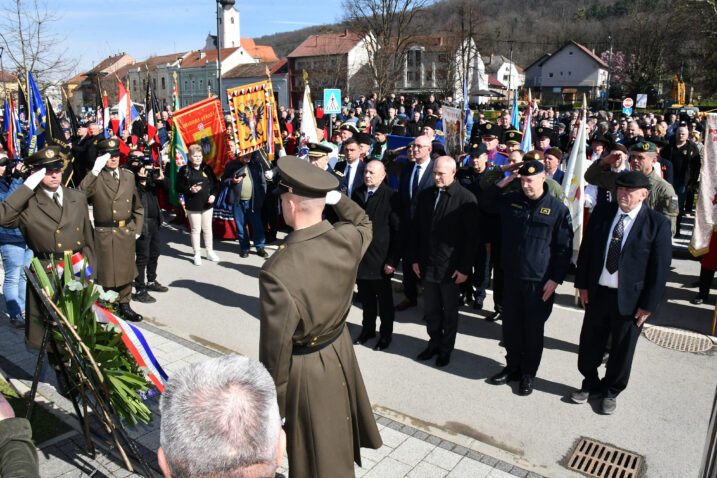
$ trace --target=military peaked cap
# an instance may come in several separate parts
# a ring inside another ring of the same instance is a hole
[[[63,168],[64,162],[60,155],[61,150],[59,146],[49,145],[30,156],[27,160],[28,166],[32,168],[45,168],[48,170]]]
[[[315,166],[304,160],[300,159],[295,156],[283,156],[276,161],[280,176],[278,188],[280,193],[287,192],[306,197],[313,198],[320,198],[325,196],[328,191],[335,190],[339,185],[339,181],[334,175]]]
[[[330,147],[317,143],[308,143],[309,152],[307,156],[315,158],[326,156],[333,151]]]
[[[120,140],[116,138],[108,138],[103,140],[98,143],[98,154],[104,154],[109,153],[113,156],[118,156],[119,154]]]

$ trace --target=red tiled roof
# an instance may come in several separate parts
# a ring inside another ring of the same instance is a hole
[[[111,66],[127,54],[125,53],[120,53],[120,54],[108,57],[100,62],[100,63],[87,72],[90,73],[98,73],[107,68]]]
[[[603,67],[607,69],[608,65],[599,57],[594,54],[591,50],[584,46],[574,41],[569,42],[573,44],[576,46],[586,53],[586,54],[597,62]]]
[[[13,75],[5,72],[4,71],[0,71],[0,81],[9,83],[12,82],[16,82],[17,78]]]
[[[256,45],[253,39],[247,38],[241,38],[241,45],[249,54],[253,58],[262,62],[268,63],[271,62],[275,62],[279,60],[271,46]]]
[[[494,87],[505,88],[505,85],[498,80],[495,76],[489,74],[488,79],[488,83],[489,87]]]
[[[210,62],[216,62],[217,58],[217,49],[208,49],[210,50],[192,51],[187,57],[182,60],[181,67],[182,68],[200,67]],[[236,51],[240,47],[235,47],[233,48],[221,48],[221,55],[223,60]]]
[[[266,68],[268,67],[270,74],[274,74],[282,65],[286,63],[286,59],[278,62],[267,62],[243,64],[239,65],[221,76],[224,78],[239,78],[262,77],[266,76]]]
[[[345,31],[341,33],[319,34],[310,36],[288,55],[288,57],[299,57],[316,56],[336,54],[346,54],[358,44],[363,37],[359,34]]]

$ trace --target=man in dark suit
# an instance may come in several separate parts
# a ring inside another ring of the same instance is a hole
[[[334,170],[340,177],[340,181],[339,190],[344,193],[350,198],[354,190],[363,184],[363,177],[365,168],[365,164],[360,157],[360,146],[355,138],[350,138],[343,142],[343,147],[346,157],[346,161],[337,163]]]
[[[449,363],[457,332],[459,285],[467,280],[473,265],[473,258],[477,244],[476,218],[478,214],[476,197],[455,180],[456,164],[452,157],[442,156],[436,160],[433,172],[435,185],[421,192],[419,196],[413,230],[414,241],[411,245],[412,268],[416,276],[423,279],[424,291],[424,315],[430,340],[427,348],[418,355],[418,360],[427,360],[438,354],[436,364],[442,367]]]
[[[627,386],[636,345],[643,324],[659,305],[668,276],[672,250],[670,222],[667,217],[643,204],[648,197],[649,179],[639,171],[621,172],[614,181],[617,187],[617,202],[597,206],[592,212],[579,253],[575,284],[586,312],[581,332],[578,357],[578,369],[584,377],[580,390],[571,394],[571,400],[576,403],[583,403],[593,396],[602,396],[601,413],[612,414],[616,407],[616,398]],[[599,380],[598,371],[609,335],[612,341],[604,378]]]
[[[363,308],[362,332],[353,343],[363,344],[375,336],[377,309],[381,319],[379,340],[374,348],[379,351],[387,348],[391,342],[394,318],[394,306],[390,280],[400,259],[399,220],[398,215],[397,194],[384,183],[386,173],[383,164],[378,159],[367,163],[364,178],[364,184],[354,191],[352,199],[365,210],[372,223],[373,238],[371,244],[360,262],[357,274],[358,298]]]
[[[406,163],[401,172],[398,191],[401,209],[400,214],[400,226],[403,255],[403,286],[405,298],[396,306],[396,310],[401,311],[417,305],[417,278],[413,272],[408,254],[412,242],[416,238],[411,236],[412,223],[414,218],[419,195],[424,190],[434,185],[433,170],[434,162],[431,158],[432,145],[430,139],[426,136],[420,136],[409,146],[416,161]]]
[[[311,164],[333,175],[340,183],[343,177],[335,172],[329,164],[330,160],[329,155],[332,151],[331,147],[317,143],[308,143],[308,159]],[[322,217],[333,224],[338,221],[338,217],[331,206],[327,205],[324,209]]]

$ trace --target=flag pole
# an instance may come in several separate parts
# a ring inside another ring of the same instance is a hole
[[[281,139],[281,134],[279,126],[278,113],[278,107],[273,107],[272,112],[273,120],[276,127],[275,131],[279,134],[279,140],[278,142],[280,146],[281,151],[285,151],[283,143]],[[267,65],[265,65],[265,71],[269,84],[271,87],[272,96],[272,100],[274,100],[273,93],[273,84],[271,81],[271,74],[269,69]],[[271,141],[274,141],[273,137]]]

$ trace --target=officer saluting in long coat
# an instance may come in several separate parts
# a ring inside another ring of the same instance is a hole
[[[144,211],[136,189],[134,176],[129,170],[119,167],[119,141],[116,137],[102,140],[98,145],[100,154],[91,170],[82,181],[79,188],[93,204],[95,249],[97,256],[97,282],[105,288],[119,292],[119,315],[126,320],[141,321],[142,317],[131,309],[129,304],[133,281],[137,275],[135,260],[135,249],[136,239],[142,230]]]
[[[351,305],[352,293],[359,263],[372,238],[372,228],[368,217],[358,205],[336,190],[339,182],[333,175],[293,156],[278,159],[282,210],[286,222],[294,229],[279,248],[265,263],[260,273],[260,358],[275,380],[280,411],[285,420],[290,471],[293,478],[354,477],[353,461],[360,465],[360,447],[378,448],[382,444],[345,322]],[[326,202],[333,205],[340,221],[333,225],[320,218]]]
[[[33,172],[24,183],[0,204],[0,226],[8,228],[19,228],[28,246],[44,266],[48,266],[53,259],[56,263],[63,260],[65,251],[80,252],[89,262],[91,268],[95,270],[93,238],[85,194],[72,189],[61,186],[64,162],[59,155],[61,149],[56,146],[49,146],[34,154],[26,161]],[[25,341],[29,348],[40,349],[43,333],[43,327],[40,318],[40,306],[28,282],[26,314],[27,313]]]

